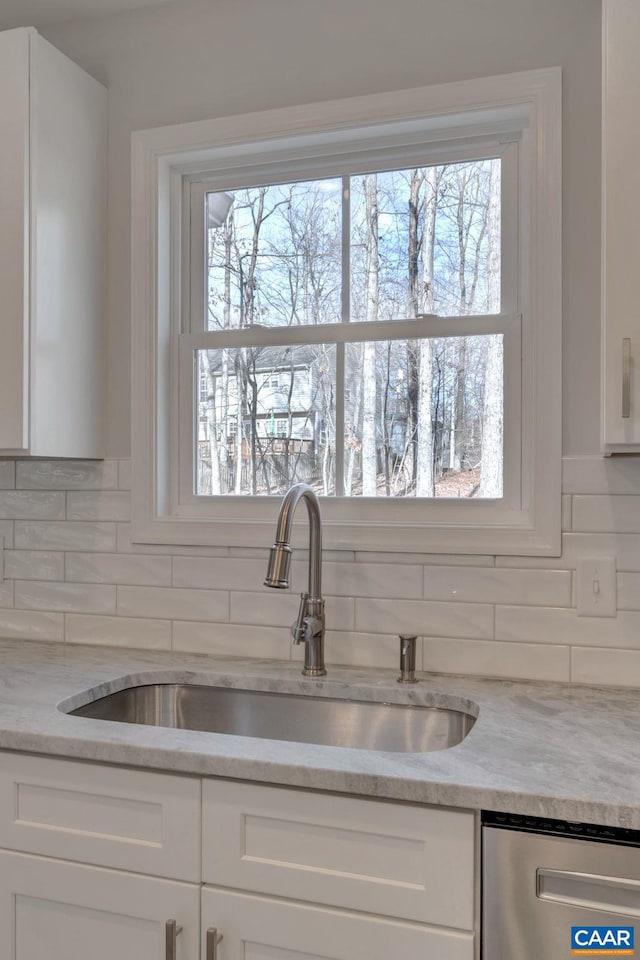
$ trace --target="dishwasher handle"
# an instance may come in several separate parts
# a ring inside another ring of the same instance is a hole
[[[537,868],[536,891],[538,899],[599,911],[633,917],[640,917],[640,882],[632,879],[611,877],[585,873],[565,871],[545,868]]]

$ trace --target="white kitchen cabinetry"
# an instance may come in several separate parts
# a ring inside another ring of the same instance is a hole
[[[207,883],[404,919],[473,931],[474,818],[469,812],[361,799],[229,781],[205,780],[203,784],[203,881]]]
[[[640,149],[640,124],[638,120],[638,97],[640,90],[640,4],[635,0],[603,0],[603,335],[603,410],[602,427],[603,449],[606,454],[640,451],[640,167],[638,160]]]
[[[473,936],[461,932],[444,930],[384,917],[376,917],[301,903],[205,887],[202,900],[203,936],[212,925],[224,934],[219,949],[219,960],[341,960],[427,960],[432,957],[441,960],[474,960]]]
[[[0,957],[4,960],[139,960],[168,960],[165,923],[174,919],[183,930],[176,936],[176,960],[235,960],[420,960],[437,955],[440,960],[475,960],[477,939],[475,935],[475,817],[467,812],[223,780],[188,777],[10,753],[0,754],[0,903]],[[216,951],[212,951],[211,927],[223,937]]]
[[[99,457],[103,455],[103,337],[106,195],[106,89],[29,28],[0,32],[0,292],[0,454],[56,457]]]
[[[165,960],[166,920],[179,916],[182,929],[176,939],[179,944],[178,960],[199,960],[200,885],[174,882],[8,851],[0,851],[0,955],[6,960],[132,960]]]

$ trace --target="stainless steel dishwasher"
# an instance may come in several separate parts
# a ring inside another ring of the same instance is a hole
[[[640,831],[604,827],[531,817],[483,813],[483,847],[482,960],[564,960],[573,956],[633,956],[635,946],[640,957]]]

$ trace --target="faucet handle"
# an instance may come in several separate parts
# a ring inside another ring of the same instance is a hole
[[[302,592],[301,595],[301,600],[299,609],[297,619],[292,625],[291,632],[293,643],[297,645],[303,643],[305,640],[305,619],[307,615],[307,601],[310,594]]]

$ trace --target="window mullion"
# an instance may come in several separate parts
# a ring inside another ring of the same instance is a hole
[[[501,333],[512,324],[521,320],[516,314],[486,314],[474,316],[444,317],[422,315],[415,319],[387,321],[371,321],[346,324],[325,324],[294,327],[236,329],[183,335],[194,349],[218,349],[226,347],[286,346],[292,344],[334,344],[373,341],[488,335],[494,333]]]

